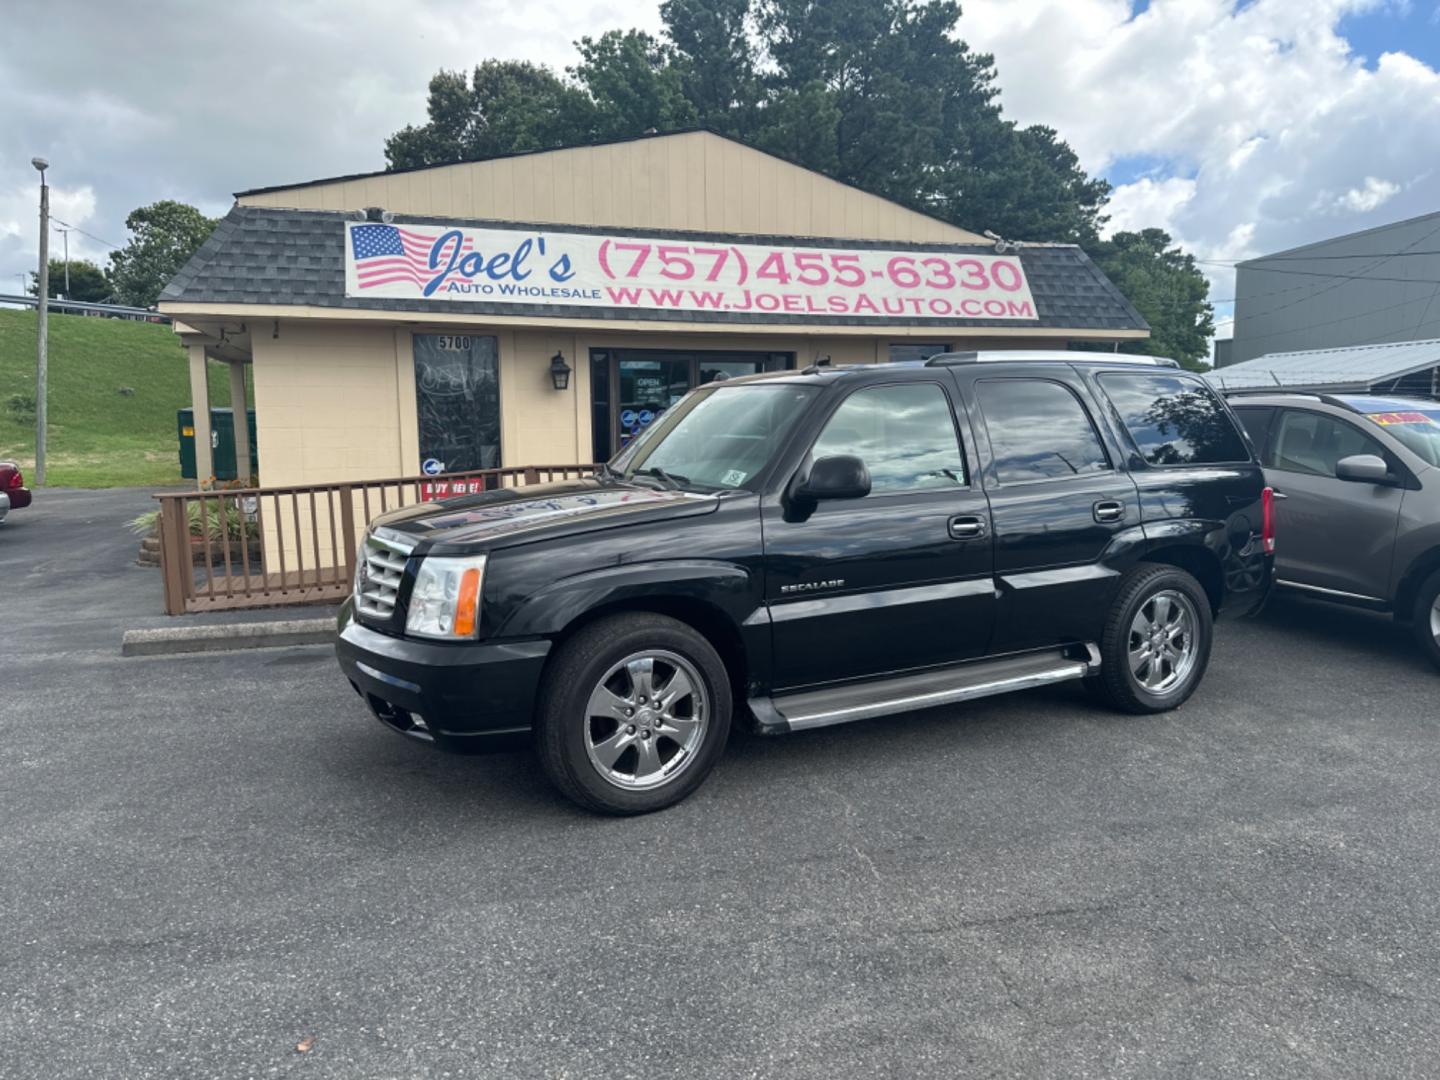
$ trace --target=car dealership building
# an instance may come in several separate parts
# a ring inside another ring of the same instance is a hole
[[[189,348],[194,399],[205,401],[205,358],[231,363],[234,394],[244,395],[243,364],[252,367],[261,473],[267,485],[326,483],[505,466],[583,463],[608,459],[688,389],[713,379],[806,365],[826,356],[833,363],[888,361],[972,348],[1063,348],[1073,342],[1114,343],[1149,335],[1143,319],[1077,246],[1004,245],[707,131],[691,131],[458,164],[329,179],[242,192],[208,241],[165,289],[159,305]],[[208,416],[196,413],[198,475],[210,476]]]

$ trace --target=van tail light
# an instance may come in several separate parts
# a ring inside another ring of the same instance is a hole
[[[1262,526],[1261,535],[1264,552],[1272,555],[1276,549],[1276,541],[1275,536],[1276,528],[1274,489],[1266,486],[1262,494]]]

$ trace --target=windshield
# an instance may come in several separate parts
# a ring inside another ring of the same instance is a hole
[[[611,468],[625,478],[652,477],[666,485],[712,489],[741,488],[769,464],[798,416],[816,388],[789,384],[753,384],[736,386],[709,386],[696,390],[672,407],[611,463]]]
[[[1381,427],[1428,463],[1440,467],[1440,408],[1426,408],[1393,412],[1367,414],[1367,419]]]

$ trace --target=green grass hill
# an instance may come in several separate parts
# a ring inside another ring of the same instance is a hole
[[[58,487],[157,486],[180,483],[175,411],[190,404],[187,357],[171,326],[52,313],[49,318],[48,371],[49,375],[47,484]],[[0,309],[0,458],[18,460],[30,481],[33,474],[36,314],[29,310]],[[211,362],[209,379],[211,403],[229,406],[229,374],[225,365]]]

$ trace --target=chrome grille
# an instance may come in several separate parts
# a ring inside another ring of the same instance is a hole
[[[362,615],[376,619],[389,619],[394,610],[402,577],[412,546],[371,534],[366,537],[362,548],[363,559],[361,571],[357,579],[355,601],[357,611]]]

